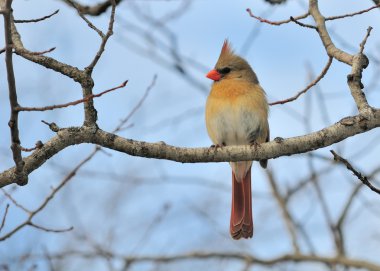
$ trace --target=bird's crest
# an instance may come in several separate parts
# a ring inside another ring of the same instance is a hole
[[[228,40],[229,39],[225,39],[224,43],[223,44],[220,56],[232,55],[233,53],[233,49],[232,51],[231,46]]]

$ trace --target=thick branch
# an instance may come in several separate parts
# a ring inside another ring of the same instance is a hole
[[[77,68],[64,63],[58,61],[53,58],[41,55],[42,54],[36,54],[26,49],[23,44],[20,36],[15,25],[16,24],[12,24],[12,40],[15,52],[17,54],[21,56],[26,59],[43,66],[46,68],[51,69],[62,74],[67,76],[77,82],[82,84],[87,78],[85,73]]]
[[[352,65],[353,60],[353,56],[337,48],[332,41],[330,36],[327,30],[325,22],[325,19],[320,12],[318,6],[318,1],[316,0],[309,0],[309,12],[316,22],[317,30],[328,55],[333,57],[340,61],[349,65]]]
[[[221,148],[181,148],[168,145],[164,143],[150,143],[123,138],[111,133],[106,132],[100,129],[94,131],[94,127],[88,127],[60,129],[57,135],[47,142],[40,148],[24,159],[25,163],[25,171],[28,174],[38,168],[50,158],[66,147],[73,145],[84,143],[91,143],[95,144],[134,156],[170,160],[184,163],[215,162],[256,160],[275,158],[282,156],[303,153],[334,144],[354,135],[359,134],[380,126],[380,110],[372,109],[372,110],[353,117],[347,117],[332,125],[319,131],[302,136],[285,139],[278,138],[271,142],[263,144],[256,148],[249,146],[229,146]],[[16,178],[15,173],[15,168],[11,168],[0,174],[0,188],[15,182]]]

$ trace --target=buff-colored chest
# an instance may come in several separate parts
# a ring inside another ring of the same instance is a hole
[[[206,124],[209,135],[214,144],[237,145],[242,145],[249,144],[255,141],[259,143],[265,142],[268,132],[268,125],[267,121],[268,115],[268,107],[264,91],[258,84],[254,84],[240,80],[221,80],[223,81],[214,83],[206,104]]]

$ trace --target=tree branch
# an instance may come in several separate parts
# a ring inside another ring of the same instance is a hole
[[[331,150],[329,151],[334,155],[334,160],[343,163],[347,168],[347,169],[351,171],[362,183],[368,187],[373,191],[378,194],[380,194],[380,189],[375,187],[369,182],[368,178],[358,171],[345,159],[338,155],[335,151]]]
[[[18,112],[16,108],[19,106],[17,96],[16,84],[15,79],[13,67],[12,52],[13,48],[13,44],[11,32],[12,18],[12,0],[5,0],[5,9],[3,14],[4,18],[5,48],[5,58],[8,83],[9,95],[10,107],[11,111],[10,118],[8,124],[10,128],[11,136],[11,148],[13,155],[13,159],[16,165],[17,184],[22,185],[27,184],[28,180],[28,175],[24,173],[24,162],[22,159],[18,125]]]
[[[380,7],[380,3],[377,4],[367,9],[352,13],[348,14],[341,15],[335,16],[325,17],[326,21],[340,19],[348,17],[352,17],[358,15],[368,12],[372,10]]]
[[[305,94],[308,90],[314,86],[325,76],[329,69],[332,63],[333,59],[332,57],[329,57],[329,59],[326,65],[323,69],[319,76],[316,78],[307,86],[302,90],[292,97],[287,99],[274,102],[268,104],[271,105],[284,104],[295,100],[303,94]]]
[[[80,13],[89,15],[93,16],[97,16],[100,15],[108,10],[109,7],[112,6],[112,0],[106,0],[101,3],[96,4],[92,6],[88,5],[84,5],[80,4],[76,1],[68,0],[62,0],[62,1],[71,6],[73,5],[70,3],[75,3],[77,7],[77,8],[80,12]],[[120,4],[123,0],[115,0],[116,5]]]
[[[128,82],[128,80],[127,80],[122,83],[122,84],[118,86],[104,91],[97,94],[92,94],[82,99],[81,99],[63,104],[49,106],[41,107],[22,107],[20,106],[16,107],[16,110],[21,111],[44,111],[58,109],[76,105],[82,103],[86,102],[93,99],[101,96],[112,91],[125,87]]]
[[[162,142],[158,143],[150,143],[123,138],[111,133],[106,132],[100,129],[94,130],[94,128],[86,126],[81,127],[61,128],[55,137],[48,141],[40,148],[24,159],[25,163],[25,170],[28,175],[43,164],[50,158],[62,150],[69,146],[84,143],[91,143],[131,155],[149,158],[163,159],[186,163],[239,161],[258,160],[276,158],[282,156],[303,153],[334,144],[354,135],[359,134],[380,126],[380,110],[372,109],[372,110],[353,117],[347,117],[332,125],[316,132],[301,136],[286,139],[278,138],[271,142],[262,144],[256,149],[250,146],[228,146],[221,148],[181,148],[168,145]],[[0,174],[0,188],[15,182],[16,178],[15,173],[15,168],[10,168]]]
[[[318,1],[316,0],[309,0],[309,12],[316,22],[317,30],[324,46],[328,55],[333,57],[340,61],[349,65],[352,65],[353,61],[353,56],[337,48],[332,41],[330,36],[327,30],[325,22],[325,19],[320,12],[318,6]]]
[[[53,16],[59,12],[59,9],[58,9],[49,15],[39,18],[35,19],[23,20],[16,20],[15,18],[14,22],[17,23],[33,23],[42,21],[47,19]]]
[[[291,16],[290,18],[286,20],[276,21],[272,21],[262,18],[258,16],[254,15],[250,8],[247,8],[246,10],[250,16],[250,17],[254,18],[259,21],[263,23],[267,23],[268,24],[277,26],[288,23],[294,20],[298,20],[307,18],[310,14],[308,11],[307,13],[294,17]]]
[[[325,257],[316,255],[300,254],[287,254],[272,258],[260,258],[250,254],[227,252],[196,252],[166,256],[126,256],[106,251],[96,252],[86,252],[73,250],[61,253],[51,254],[51,258],[58,259],[63,259],[69,256],[79,256],[85,258],[97,258],[106,255],[109,257],[117,258],[129,263],[129,266],[134,263],[150,262],[161,263],[166,263],[186,260],[205,259],[231,259],[243,261],[248,264],[252,265],[273,266],[277,264],[290,262],[299,263],[303,262],[316,263],[320,263],[330,265],[341,265],[348,268],[354,268],[365,269],[371,271],[380,271],[380,266],[367,261],[354,259],[343,257]]]

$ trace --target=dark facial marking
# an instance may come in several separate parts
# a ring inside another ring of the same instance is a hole
[[[227,67],[225,67],[221,69],[217,69],[217,70],[221,75],[225,75],[229,73],[231,70],[231,68]]]

